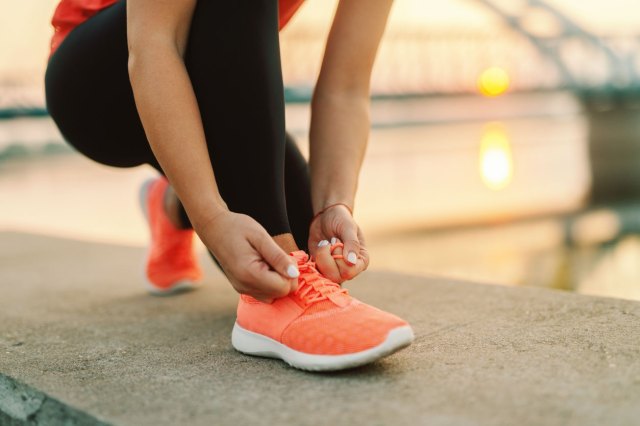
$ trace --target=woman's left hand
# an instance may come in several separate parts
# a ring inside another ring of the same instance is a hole
[[[361,230],[353,218],[349,209],[342,205],[337,205],[327,209],[311,223],[308,243],[310,255],[314,258],[317,268],[324,276],[333,281],[339,283],[352,279],[369,266],[369,256]]]

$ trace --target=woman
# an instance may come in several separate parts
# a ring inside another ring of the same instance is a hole
[[[150,163],[162,175],[142,186],[141,196],[152,239],[146,266],[151,292],[164,295],[199,281],[201,274],[191,245],[194,229],[240,296],[231,344],[243,353],[281,358],[293,366],[309,370],[335,370],[365,364],[407,346],[413,339],[412,329],[404,320],[354,299],[339,284],[368,268],[369,260],[361,231],[351,215],[357,180],[368,137],[369,83],[372,66],[393,0],[340,0],[334,18],[312,102],[309,166],[285,130],[283,89],[278,33],[300,6],[303,0],[199,0],[61,0],[51,22],[55,28],[45,79],[47,109],[66,140],[84,155],[103,164],[124,168]]]

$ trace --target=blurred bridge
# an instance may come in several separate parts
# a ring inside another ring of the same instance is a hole
[[[640,33],[629,35],[609,35],[597,34],[584,28],[565,13],[543,0],[474,0],[478,4],[498,18],[498,24],[464,30],[445,31],[428,28],[403,28],[391,25],[388,29],[379,52],[372,83],[374,93],[400,94],[419,93],[439,94],[472,93],[477,92],[477,79],[484,69],[497,64],[510,74],[513,91],[526,91],[568,89],[582,96],[599,95],[634,96],[640,89]],[[298,31],[283,36],[283,67],[286,79],[290,84],[311,87],[320,64],[324,40],[315,33]]]
[[[620,195],[640,193],[640,182],[628,178],[630,170],[640,170],[640,33],[616,35],[598,33],[592,28],[586,28],[547,0],[467,0],[482,7],[492,19],[487,25],[451,29],[425,27],[407,27],[391,21],[381,45],[372,78],[372,92],[384,96],[474,94],[478,93],[478,78],[485,69],[495,66],[505,69],[510,78],[510,90],[515,92],[569,90],[581,100],[587,120],[594,180],[594,199],[603,199],[617,191]],[[282,64],[289,100],[308,101],[319,69],[325,42],[325,32],[299,24],[281,33]],[[41,88],[42,74],[38,69],[29,74],[17,69],[0,69],[0,118],[47,116]]]
[[[640,36],[621,38],[604,38],[587,31],[569,17],[543,0],[502,1],[490,0],[476,0],[502,18],[507,25],[525,38],[556,66],[567,88],[580,92],[604,91],[613,92],[634,92],[640,89]]]
[[[574,92],[582,100],[588,120],[588,132],[592,174],[592,201],[605,202],[616,199],[640,196],[640,181],[632,178],[640,168],[640,35],[623,38],[605,38],[594,35],[544,0],[499,1],[493,0],[476,0],[502,18],[507,25],[526,39],[557,68],[563,86]]]
[[[601,94],[637,97],[634,93],[640,90],[640,33],[628,35],[614,35],[598,34],[580,25],[566,13],[559,10],[548,0],[468,0],[487,11],[488,22],[468,28],[458,25],[453,29],[439,29],[426,26],[408,28],[400,22],[391,20],[379,52],[372,81],[373,93],[393,95],[477,93],[477,77],[486,69],[493,66],[504,68],[510,76],[512,91],[530,91],[568,89],[580,94]],[[325,39],[324,29],[298,25],[286,30],[282,35],[283,74],[288,87],[305,89],[291,92],[303,96],[309,93],[320,66]],[[42,78],[40,69],[30,73],[7,64],[9,68],[0,70],[0,82],[16,82],[27,89],[3,86],[0,92],[0,116],[14,106],[30,114],[38,114],[39,94],[29,90],[29,86],[39,86]]]
[[[498,18],[497,25],[452,32],[437,32],[431,29],[389,28],[379,52],[372,83],[374,93],[400,94],[415,93],[443,94],[478,93],[478,77],[489,67],[499,66],[509,74],[512,91],[569,90],[581,101],[587,118],[590,156],[593,176],[592,195],[595,202],[640,195],[640,180],[632,178],[640,168],[640,33],[628,35],[602,35],[588,30],[546,0],[474,0]],[[304,76],[315,75],[323,43],[314,44],[312,37],[296,34],[283,41],[285,75],[292,81],[312,86]]]

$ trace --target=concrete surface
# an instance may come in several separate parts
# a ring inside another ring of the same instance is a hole
[[[534,288],[514,288],[453,281],[436,277],[410,277],[372,269],[347,285],[356,297],[407,318],[418,335],[413,346],[379,362],[348,372],[318,375],[292,369],[279,361],[248,357],[235,352],[229,343],[237,296],[206,256],[207,283],[203,289],[171,298],[147,297],[140,281],[144,249],[5,232],[0,239],[0,424],[21,424],[48,423],[92,424],[98,421],[119,425],[198,424],[320,425],[324,424],[437,425],[636,425],[640,416],[640,302],[599,298]],[[59,404],[47,414],[46,403]]]

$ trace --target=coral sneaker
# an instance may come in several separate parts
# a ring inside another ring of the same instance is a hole
[[[251,355],[279,358],[296,368],[314,371],[333,371],[364,365],[393,353],[409,345],[414,340],[414,333],[409,324],[396,316],[366,304],[350,296],[347,290],[316,271],[315,264],[303,250],[289,253],[296,259],[300,272],[298,290],[269,304],[261,302],[247,295],[241,295],[237,311],[237,319],[232,332],[232,345],[238,351]]]
[[[193,246],[194,231],[190,229],[180,229],[175,227],[166,215],[164,208],[164,195],[169,183],[165,176],[147,180],[140,189],[140,203],[145,217],[150,227],[150,245],[147,250],[145,274],[145,283],[149,292],[155,295],[168,295],[191,289],[197,286],[202,277],[202,271],[198,263]]]

